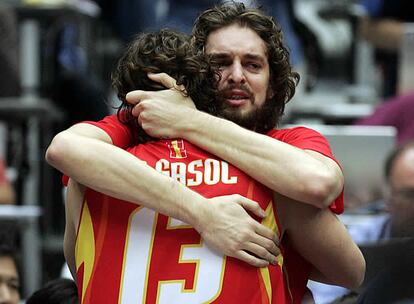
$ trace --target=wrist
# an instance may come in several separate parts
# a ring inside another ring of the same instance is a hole
[[[211,115],[196,109],[188,109],[183,117],[184,118],[180,127],[180,137],[194,143],[197,143],[197,138],[202,135],[202,132],[211,125],[211,119],[216,118]]]
[[[209,203],[207,198],[202,198],[192,209],[191,215],[190,216],[191,224],[193,227],[195,229],[201,234],[211,222],[211,217],[213,205]]]

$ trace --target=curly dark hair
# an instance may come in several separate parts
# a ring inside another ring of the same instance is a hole
[[[252,29],[259,35],[266,45],[270,71],[270,84],[275,94],[272,98],[266,105],[266,117],[262,117],[255,130],[259,132],[265,132],[275,127],[278,123],[280,118],[284,112],[285,105],[294,95],[296,86],[300,79],[299,73],[293,71],[289,59],[289,52],[285,46],[283,40],[283,34],[280,27],[272,17],[266,15],[263,11],[258,8],[248,8],[242,3],[231,1],[216,6],[203,12],[196,20],[193,28],[192,37],[192,43],[199,52],[203,52],[209,34],[221,28],[235,24]]]
[[[216,93],[217,73],[210,63],[208,57],[201,53],[195,54],[190,44],[189,36],[170,29],[164,29],[156,32],[143,33],[137,36],[129,45],[119,61],[116,68],[112,74],[112,85],[116,92],[118,97],[122,102],[117,111],[118,118],[121,122],[130,126],[136,132],[134,135],[136,143],[142,143],[153,139],[142,130],[139,126],[136,118],[132,116],[131,112],[133,107],[126,101],[126,94],[131,91],[136,90],[143,90],[152,91],[165,89],[162,85],[153,81],[147,77],[148,72],[155,73],[164,72],[176,79],[178,85],[183,85],[186,90],[182,92],[194,100],[196,108],[214,115],[217,110],[214,102],[214,98]]]

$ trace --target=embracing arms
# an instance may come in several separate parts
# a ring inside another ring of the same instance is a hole
[[[271,262],[275,262],[279,251],[275,244],[276,235],[269,229],[256,222],[245,210],[248,210],[260,217],[264,217],[264,212],[257,203],[237,195],[219,197],[207,199],[186,187],[175,180],[160,173],[133,155],[110,144],[112,142],[109,136],[99,128],[89,124],[78,124],[56,135],[46,153],[46,159],[53,166],[79,183],[98,191],[116,198],[136,203],[181,220],[191,225],[199,232],[209,245],[224,254],[235,257],[255,266],[264,266]],[[252,254],[247,252],[253,244],[259,245],[260,251],[250,250]]]
[[[278,194],[274,195],[282,225],[285,229],[285,233],[284,237],[288,238],[291,243],[293,248],[301,254],[313,266],[311,274],[311,279],[324,283],[337,285],[352,289],[357,287],[362,283],[365,273],[365,262],[364,257],[344,226],[334,214],[328,209],[319,209],[309,205],[298,202]],[[285,258],[289,259],[289,255]]]
[[[140,124],[147,133],[155,137],[178,138],[183,138],[236,166],[258,181],[275,191],[296,200],[310,204],[320,208],[327,207],[339,195],[343,188],[343,175],[338,165],[331,159],[316,152],[300,149],[269,137],[243,128],[230,121],[213,116],[197,110],[189,97],[185,97],[178,91],[174,89],[154,92],[137,91],[131,92],[127,95],[128,102],[137,104],[132,113],[137,116]],[[175,81],[166,74],[148,75],[155,80],[159,81],[166,87],[175,87]]]

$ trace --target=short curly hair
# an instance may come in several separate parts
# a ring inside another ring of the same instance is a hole
[[[183,93],[191,97],[194,101],[196,106],[199,110],[207,112],[214,115],[217,110],[214,101],[216,90],[217,79],[218,75],[210,63],[208,57],[201,53],[195,54],[189,40],[189,36],[170,29],[165,29],[155,32],[141,33],[129,44],[126,50],[119,60],[117,66],[112,74],[112,85],[116,92],[118,97],[122,102],[117,111],[118,119],[122,122],[132,127],[131,130],[137,130],[134,136],[137,143],[142,143],[154,139],[147,135],[139,126],[136,119],[131,115],[132,107],[126,100],[126,94],[131,91],[136,90],[145,90],[152,91],[165,89],[162,85],[153,81],[147,77],[147,73],[157,73],[164,72],[176,79],[178,85],[183,85],[185,89]]]
[[[275,94],[266,106],[268,107],[266,115],[256,128],[256,131],[263,132],[267,131],[275,127],[284,112],[285,104],[292,98],[295,93],[295,89],[300,79],[299,73],[293,71],[289,59],[289,52],[285,46],[283,40],[283,34],[279,25],[274,21],[272,17],[268,16],[261,10],[257,8],[248,8],[242,3],[232,1],[218,5],[201,13],[195,22],[192,34],[192,43],[196,49],[200,52],[204,51],[205,45],[209,34],[221,28],[235,24],[252,29],[259,35],[266,45],[270,71],[270,85]]]

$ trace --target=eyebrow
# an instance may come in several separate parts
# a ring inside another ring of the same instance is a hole
[[[264,60],[263,56],[258,55],[254,54],[246,54],[244,57],[250,60],[258,61],[262,63],[266,62],[265,61],[265,58]]]
[[[249,53],[243,56],[245,59],[257,61],[263,63],[266,61],[263,56]],[[230,57],[231,57],[230,53],[211,53],[212,58],[217,59],[226,59]]]

